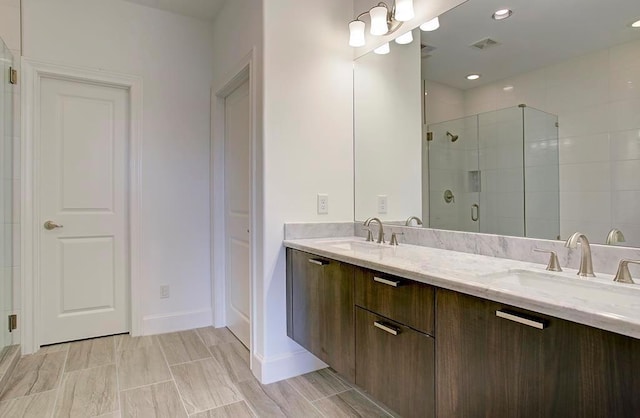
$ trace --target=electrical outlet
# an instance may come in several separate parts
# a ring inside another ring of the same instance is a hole
[[[326,194],[318,194],[317,197],[317,213],[320,214],[327,214],[329,213],[328,200],[328,195]]]
[[[388,210],[388,199],[387,195],[378,195],[378,214],[386,214]]]
[[[164,285],[160,286],[160,297],[161,299],[165,299],[170,297],[170,289],[169,285]]]

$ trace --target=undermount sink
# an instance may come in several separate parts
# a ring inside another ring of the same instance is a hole
[[[640,307],[640,290],[633,287],[582,278],[572,278],[556,274],[527,270],[514,269],[503,272],[487,275],[492,279],[490,287],[502,290],[511,290],[515,288],[525,288],[552,297],[573,298],[590,301],[602,305],[612,305],[632,307]]]
[[[331,242],[325,243],[335,249],[348,251],[371,252],[380,252],[392,249],[392,247],[379,244],[371,242],[361,241],[339,241],[335,242]]]

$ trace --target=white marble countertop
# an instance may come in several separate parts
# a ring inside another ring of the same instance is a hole
[[[284,246],[362,267],[475,296],[633,337],[640,338],[640,285],[629,285],[612,282],[612,275],[598,274],[597,278],[581,278],[576,275],[576,270],[567,269],[563,272],[546,272],[545,265],[405,244],[396,247],[367,243],[360,237],[284,240]],[[525,286],[505,278],[503,272],[524,270],[540,273],[543,280],[548,278],[549,286]]]

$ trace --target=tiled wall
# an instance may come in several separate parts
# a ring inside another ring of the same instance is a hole
[[[640,204],[640,41],[635,41],[582,56],[496,83],[465,92],[466,113],[476,113],[523,103],[559,116],[560,200],[561,237],[565,238],[577,230],[584,232],[595,242],[604,242],[610,227],[617,227],[623,231],[629,245],[640,246],[640,219],[637,215]]]
[[[565,61],[558,64],[463,92],[450,88],[435,88],[429,91],[428,100],[434,100],[431,112],[433,121],[454,115],[462,93],[465,116],[515,106],[521,103],[559,116],[560,233],[563,239],[578,229],[587,234],[593,242],[603,243],[610,228],[617,227],[624,232],[628,245],[640,246],[640,219],[637,215],[640,204],[640,41],[634,41]]]
[[[7,288],[11,289],[11,296],[14,313],[18,314],[18,329],[11,334],[12,343],[17,345],[20,341],[21,296],[20,289],[20,147],[21,116],[20,99],[20,78],[18,85],[11,86],[13,128],[12,132],[7,132],[3,138],[1,154],[2,155],[1,190],[3,205],[2,212],[4,216],[2,220],[3,276],[12,279],[12,286],[7,286],[3,291],[3,296]],[[21,7],[20,0],[0,0],[0,36],[7,46],[13,56],[13,65],[20,75],[21,39]],[[7,313],[3,311],[0,323],[5,323]]]

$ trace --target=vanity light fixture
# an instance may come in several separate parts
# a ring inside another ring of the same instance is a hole
[[[350,36],[349,41],[349,45],[353,47],[360,47],[366,44],[365,35],[366,23],[360,19],[367,14],[370,16],[370,34],[376,36],[380,36],[392,33],[399,29],[404,21],[408,21],[414,18],[413,0],[395,0],[391,8],[386,3],[381,2],[369,10],[358,15],[349,25]]]
[[[413,42],[413,38],[412,31],[410,31],[396,38],[395,41],[397,44],[404,45],[409,44]]]
[[[420,25],[420,30],[428,32],[437,30],[440,26],[439,20],[439,16],[434,18]]]
[[[480,78],[482,76],[479,74],[470,74],[466,76],[466,79],[471,80],[476,80]]]
[[[390,50],[390,46],[389,43],[386,43],[375,49],[374,50],[373,52],[376,54],[380,55],[384,55],[389,54]]]
[[[632,29],[633,28],[640,28],[640,20],[638,20],[636,21],[631,24]]]
[[[507,85],[503,87],[503,91],[508,92],[510,92],[514,90],[514,86],[510,85]]]
[[[493,13],[492,18],[497,21],[506,19],[510,17],[513,13],[513,11],[509,9],[500,9]]]

